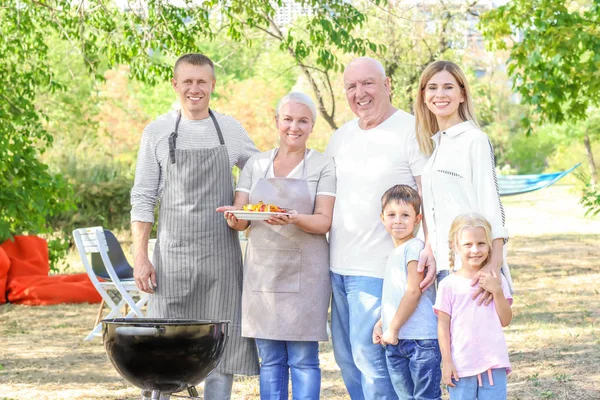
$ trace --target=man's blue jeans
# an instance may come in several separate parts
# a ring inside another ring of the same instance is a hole
[[[292,399],[297,400],[318,400],[320,396],[321,372],[319,365],[318,350],[318,341],[283,341],[260,339],[256,340],[261,361],[260,372],[260,394],[261,400],[288,400],[288,384],[291,370],[292,392]]]
[[[233,374],[229,374],[221,373],[217,371],[213,371],[205,380],[204,385],[204,400],[227,400],[231,399],[231,395],[233,383]]]
[[[448,387],[451,400],[505,400],[507,397],[507,376],[505,368],[491,369],[493,384],[492,386],[487,372],[481,373],[482,386],[478,386],[478,376],[460,377],[458,381],[452,379],[456,387]]]
[[[361,276],[348,276],[331,273],[332,287],[333,292],[331,318],[332,342],[335,360],[340,368],[344,382],[352,400],[375,399],[379,400],[398,399],[393,387],[387,370],[385,352],[381,345],[372,343],[372,332],[375,325],[380,318],[381,298],[383,279]]]
[[[437,340],[399,340],[398,345],[386,345],[386,354],[388,369],[392,383],[397,394],[400,399],[411,400],[437,400],[441,399],[441,370],[440,366],[441,360],[441,355],[438,342]]]

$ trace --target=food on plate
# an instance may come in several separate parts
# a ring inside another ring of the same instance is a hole
[[[287,210],[275,205],[270,204],[266,204],[261,201],[260,201],[256,204],[247,204],[243,206],[243,211],[264,212],[272,212],[285,213],[288,211]]]

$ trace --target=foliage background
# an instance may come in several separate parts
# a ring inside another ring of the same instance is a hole
[[[380,59],[392,81],[394,105],[411,111],[419,75],[428,63],[439,58],[453,60],[464,67],[471,83],[480,122],[494,144],[498,168],[504,173],[539,173],[564,169],[582,160],[587,168],[581,176],[582,203],[592,213],[600,211],[593,160],[598,158],[597,142],[600,130],[597,95],[590,92],[599,79],[575,80],[586,93],[576,104],[572,86],[563,96],[559,86],[575,84],[547,75],[564,67],[579,75],[599,76],[598,52],[580,51],[577,59],[563,54],[560,46],[598,46],[598,29],[586,24],[586,18],[596,21],[599,0],[570,2],[549,1],[543,4],[530,0],[517,0],[490,13],[489,2],[403,1],[356,0],[352,4],[336,0],[300,2],[312,11],[284,28],[275,23],[276,11],[284,2],[203,1],[202,6],[183,0],[184,8],[163,1],[149,0],[145,12],[121,11],[110,1],[88,1],[86,10],[81,4],[60,0],[37,2],[6,0],[1,7],[0,78],[6,83],[0,95],[0,241],[20,233],[45,234],[50,240],[54,267],[69,244],[71,232],[75,227],[101,225],[117,230],[129,228],[129,198],[141,132],[147,123],[174,107],[176,100],[169,82],[171,66],[177,55],[191,51],[206,52],[215,62],[218,82],[211,106],[240,120],[261,151],[278,145],[273,120],[278,99],[291,90],[308,92],[320,107],[321,112],[308,146],[323,151],[334,128],[353,118],[346,102],[342,82],[342,66],[355,56],[366,54]],[[534,28],[523,22],[524,9],[541,20],[554,11],[558,16],[553,24],[534,22]],[[550,29],[550,42],[530,29]],[[551,45],[563,36],[569,43],[557,43],[554,56]],[[537,46],[534,50],[523,50],[520,45]],[[516,26],[520,29],[521,41],[515,39]],[[486,49],[481,31],[492,46]],[[577,40],[573,26],[583,31]],[[559,88],[539,87],[540,82]],[[572,64],[585,66],[580,72]]]

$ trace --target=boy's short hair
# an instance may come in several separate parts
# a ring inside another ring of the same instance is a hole
[[[420,196],[416,190],[407,185],[395,185],[386,191],[383,195],[381,200],[382,204],[382,213],[383,213],[387,205],[393,202],[400,202],[412,205],[417,215],[421,214],[421,200]]]

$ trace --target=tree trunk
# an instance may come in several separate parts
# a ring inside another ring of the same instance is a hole
[[[299,62],[296,63],[300,68],[308,80],[311,86],[316,97],[317,97],[318,109],[320,113],[325,120],[332,129],[337,131],[338,127],[334,120],[335,108],[335,103],[334,94],[329,87],[329,94],[332,100],[332,110],[330,114],[325,106],[324,99],[322,92],[319,88],[317,83],[307,67],[303,64]]]
[[[586,150],[589,164],[591,172],[591,183],[595,186],[598,182],[597,172],[595,163],[591,146],[590,140],[588,135],[586,134],[584,137],[584,143]]]
[[[328,71],[323,71],[313,67],[308,66],[299,61],[293,48],[288,46],[287,49],[291,57],[295,60],[296,64],[301,70],[309,82],[317,99],[317,108],[324,119],[333,130],[337,130],[338,127],[334,120],[336,108],[335,99],[332,86],[329,78]],[[263,29],[263,31],[281,42],[284,40],[284,35],[278,26],[270,16],[263,14],[267,20],[268,20],[273,31]],[[327,85],[327,87],[322,91],[319,86],[309,67],[318,74],[320,72],[324,74]],[[328,111],[325,105],[325,101],[323,91],[325,91],[331,97],[331,112]]]

